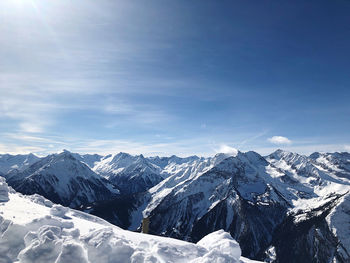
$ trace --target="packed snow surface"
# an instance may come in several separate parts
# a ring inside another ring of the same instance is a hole
[[[138,233],[123,230],[97,217],[58,205],[56,205],[39,195],[25,196],[8,187],[4,179],[0,176],[0,263],[78,263],[96,263],[116,263],[167,262],[202,263],[209,262],[214,263],[257,262],[241,257],[241,250],[237,242],[226,232],[220,230],[210,234],[195,244],[173,239]]]

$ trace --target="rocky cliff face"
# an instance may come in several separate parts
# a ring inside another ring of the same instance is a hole
[[[303,211],[294,212],[290,213],[276,229],[273,236],[272,247],[275,253],[275,258],[274,262],[348,262],[350,261],[348,242],[349,237],[343,238],[334,234],[334,227],[330,220],[334,211],[338,209],[344,201],[344,196],[340,195],[334,195],[329,197],[327,202],[318,207]],[[336,231],[345,231],[346,234],[349,234],[349,223],[338,227]],[[342,215],[340,220],[348,221],[350,218],[350,214],[347,210],[347,216]],[[349,206],[348,200],[346,205]]]

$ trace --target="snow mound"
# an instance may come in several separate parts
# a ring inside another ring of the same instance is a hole
[[[2,177],[0,177],[0,202],[5,202],[9,201],[9,189],[7,183],[6,183],[4,178]]]
[[[31,199],[34,203],[40,204],[47,207],[52,207],[54,204],[49,200],[40,195],[36,194],[32,195],[27,197]]]
[[[64,207],[60,205],[53,205],[53,206],[50,210],[50,214],[54,216],[60,217],[64,218],[66,214],[69,210],[67,207]]]
[[[172,262],[187,263],[202,263],[206,262],[217,263],[254,262],[239,256],[241,252],[239,245],[230,235],[222,230],[212,233],[195,244],[169,238],[155,236],[127,231],[114,226],[99,218],[71,209],[58,205],[54,205],[38,195],[26,196],[16,193],[9,192],[6,183],[0,178],[3,196],[7,197],[8,201],[0,204],[0,263],[78,263],[141,263],[146,262],[151,263]]]
[[[229,257],[234,258],[237,260],[240,258],[241,254],[241,250],[238,243],[231,237],[231,235],[223,230],[219,230],[210,234],[209,234],[200,240],[197,244],[205,248],[209,251],[210,254],[223,254]]]

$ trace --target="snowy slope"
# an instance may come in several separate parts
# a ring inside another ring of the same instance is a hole
[[[349,179],[350,181],[350,154],[346,152],[338,153],[339,152],[331,153],[320,153],[316,152],[309,156],[312,159],[316,162],[324,169],[329,172],[334,174],[339,177]]]
[[[164,178],[160,175],[161,169],[157,166],[148,161],[143,155],[133,156],[126,153],[121,153],[114,155],[107,155],[99,162],[94,166],[93,170],[97,173],[105,177],[109,180],[114,184],[118,186],[122,193],[127,194],[131,194],[139,192],[143,192],[162,181]]]
[[[7,182],[18,191],[25,194],[32,194],[36,193],[42,195],[55,202],[72,207],[77,207],[82,204],[102,200],[107,200],[112,198],[120,192],[105,179],[95,173],[86,165],[78,160],[67,150],[59,154],[53,154],[43,158],[26,169],[22,172],[16,174],[7,179]]]
[[[144,216],[150,217],[150,229],[155,233],[187,240],[197,241],[206,234],[222,228],[230,232],[236,238],[243,241],[243,251],[247,256],[255,257],[268,245],[272,238],[273,228],[280,223],[289,205],[274,188],[265,181],[266,173],[264,169],[268,162],[259,155],[253,152],[243,153],[239,152],[236,156],[218,155],[209,161],[202,171],[186,178],[175,185],[161,183],[165,187],[155,187],[150,190],[151,196],[146,207],[143,211]],[[165,181],[171,181],[169,176]]]
[[[100,162],[103,157],[102,155],[94,154],[87,154],[71,153],[76,159],[84,163],[92,169],[98,162]]]
[[[343,194],[350,190],[350,180],[343,176],[348,172],[340,168],[340,165],[336,167],[335,163],[340,161],[331,157],[335,154],[328,154],[325,156],[324,154],[314,153],[309,157],[286,151],[278,150],[265,158],[272,166],[277,167],[284,176],[285,185],[294,190],[298,198],[293,200],[293,206],[295,207],[303,209],[303,205],[309,202],[311,206],[314,201],[314,198],[322,198],[334,193]]]
[[[186,157],[184,158],[173,155],[169,157],[161,157],[157,156],[153,157],[148,157],[147,159],[152,163],[158,166],[163,169],[170,164],[175,164],[180,165],[184,163],[189,163],[199,159],[201,159],[197,156],[192,156]]]
[[[292,256],[296,258],[296,262],[303,260],[307,262],[316,258],[321,262],[350,262],[350,227],[348,222],[350,222],[350,197],[349,166],[349,153],[314,153],[308,157],[295,153],[279,150],[266,157],[266,158],[272,165],[278,168],[280,172],[285,174],[283,180],[291,183],[284,185],[294,191],[299,198],[292,200],[292,206],[289,211],[286,218],[279,228],[281,232],[275,236],[275,252],[280,261],[288,262],[288,259]],[[289,241],[285,242],[285,237],[289,237]],[[304,192],[300,189],[304,187]]]
[[[158,183],[171,176],[176,174],[177,179],[173,178],[172,181],[184,180],[186,176],[200,172],[207,167],[213,164],[215,158],[200,158],[196,156],[192,156],[184,158],[178,157],[174,155],[170,157],[145,157],[142,155],[133,156],[126,153],[119,153],[114,155],[108,155],[95,164],[93,169],[96,173],[100,174],[108,179],[119,187],[123,193],[128,194],[143,192],[158,184]]]
[[[237,242],[227,233],[221,230],[213,233],[205,237],[196,244],[187,243],[183,241],[126,231],[110,224],[96,217],[54,204],[38,195],[26,196],[19,194],[8,188],[4,180],[0,177],[0,262],[45,263],[96,263],[127,263],[148,262],[159,263],[164,262],[203,263],[207,262],[216,263],[255,262],[240,256],[242,252]]]
[[[257,154],[252,152],[246,153],[239,152],[237,156],[233,157],[225,154],[217,154],[212,158],[200,159],[188,164],[188,163],[178,166],[175,172],[165,180],[149,190],[151,196],[151,200],[144,212],[145,215],[149,214],[166,196],[172,193],[176,195],[180,193],[186,193],[186,195],[191,195],[197,192],[202,192],[211,196],[214,194],[212,187],[222,186],[224,179],[228,183],[232,184],[231,174],[240,173],[244,184],[236,184],[237,189],[241,195],[252,201],[251,191],[257,194],[262,194],[266,189],[266,174],[264,169],[267,163],[264,159],[256,159],[261,157]],[[211,177],[206,184],[201,184],[197,188],[197,182],[207,177]],[[202,201],[209,201],[209,206],[214,202],[210,200],[205,199]],[[191,185],[193,189],[190,193],[188,185]],[[216,174],[224,174],[224,176],[216,176]],[[218,196],[217,194],[213,198]]]
[[[20,155],[0,154],[0,174],[6,175],[7,174],[12,171],[22,171],[40,159],[40,158],[34,155],[35,154]]]

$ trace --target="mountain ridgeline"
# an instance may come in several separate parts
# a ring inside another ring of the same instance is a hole
[[[143,218],[147,217],[150,221],[149,232],[153,234],[172,237],[193,242],[196,242],[209,233],[222,229],[230,233],[240,244],[243,256],[268,262],[350,262],[350,153],[316,153],[306,156],[281,150],[275,152],[264,157],[254,152],[239,152],[234,155],[220,154],[207,158],[194,156],[182,158],[176,156],[166,157],[145,157],[141,155],[135,156],[125,153],[104,156],[72,153],[66,151],[41,158],[32,155],[0,155],[0,173],[14,189],[24,194],[39,194],[56,203],[82,210],[101,217],[116,225],[132,230],[139,230]]]

